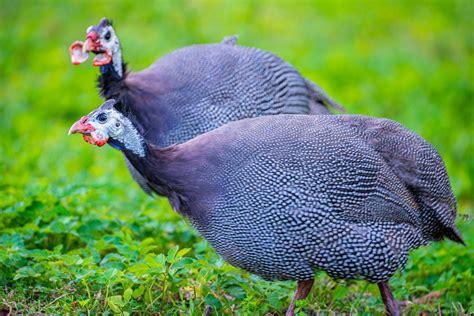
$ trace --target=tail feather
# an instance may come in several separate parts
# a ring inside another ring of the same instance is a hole
[[[337,102],[330,97],[323,89],[314,83],[306,79],[305,78],[305,83],[309,91],[311,100],[314,102],[313,107],[319,106],[318,107],[327,109],[332,108],[342,112],[346,112],[345,108]],[[312,114],[325,113],[324,109],[312,109]]]
[[[461,244],[465,246],[467,246],[463,239],[459,230],[456,226],[454,226],[447,229],[445,235],[447,238],[453,241]]]

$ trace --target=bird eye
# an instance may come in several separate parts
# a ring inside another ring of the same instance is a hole
[[[117,128],[120,127],[121,124],[118,122],[117,121],[115,125]]]
[[[98,122],[101,123],[105,123],[107,120],[108,119],[106,114],[104,113],[100,113],[97,117]]]
[[[110,40],[111,36],[111,32],[110,31],[106,31],[108,32],[104,35],[105,40],[108,40],[106,41]]]

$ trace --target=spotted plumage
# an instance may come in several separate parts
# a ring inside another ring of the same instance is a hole
[[[332,102],[323,92],[309,92],[318,87],[309,83],[290,65],[273,54],[254,48],[225,44],[207,44],[190,46],[176,50],[162,57],[145,70],[135,73],[128,73],[116,86],[108,81],[109,73],[101,75],[100,80],[101,93],[105,99],[112,98],[122,101],[117,109],[125,114],[132,113],[132,120],[148,141],[160,147],[165,147],[172,144],[184,142],[198,135],[216,128],[228,122],[257,116],[281,114],[307,114],[312,111],[327,114],[331,113],[322,104]],[[312,106],[323,108],[319,110],[312,110]],[[316,97],[313,105],[311,95]]]
[[[259,49],[237,45],[237,36],[225,37],[221,43],[189,46],[174,51],[160,58],[145,70],[138,72],[129,72],[122,60],[122,53],[119,39],[110,21],[104,18],[100,23],[87,29],[87,41],[83,44],[76,42],[70,47],[74,63],[82,63],[87,59],[74,60],[76,51],[82,56],[84,50],[95,53],[94,65],[100,65],[101,74],[98,85],[102,97],[106,99],[115,99],[120,102],[116,108],[130,119],[148,142],[160,147],[164,147],[189,140],[198,135],[209,131],[231,121],[266,115],[285,114],[331,114],[329,108],[344,109],[315,84],[307,80],[292,66],[273,54]],[[150,184],[127,162],[129,168],[134,178],[148,193]]]
[[[189,219],[220,255],[232,264],[270,280],[297,280],[301,282],[313,279],[315,271],[322,270],[334,278],[351,279],[362,279],[380,284],[383,293],[386,283],[397,270],[404,267],[410,250],[445,237],[462,243],[461,236],[454,223],[457,212],[456,205],[444,164],[435,149],[419,136],[391,120],[352,115],[330,116],[280,115],[249,119],[233,122],[181,144],[162,149],[155,147],[129,129],[111,141],[143,147],[146,156],[142,157],[123,147],[123,151],[134,167],[144,175],[154,191],[169,198],[174,208]],[[93,128],[107,131],[108,127],[98,125],[93,118],[104,110],[100,108],[89,117]],[[119,121],[129,121],[117,111],[112,115]]]

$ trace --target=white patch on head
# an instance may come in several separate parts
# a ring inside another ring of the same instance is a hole
[[[89,123],[96,129],[95,133],[101,137],[107,137],[118,141],[124,145],[126,149],[131,151],[141,157],[145,157],[144,140],[140,134],[129,119],[123,115],[118,111],[114,109],[99,109],[92,112],[89,116]]]

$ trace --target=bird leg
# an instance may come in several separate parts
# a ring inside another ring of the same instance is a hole
[[[378,283],[378,285],[385,307],[386,314],[389,316],[399,316],[400,314],[399,307],[397,302],[394,298],[390,288],[388,282],[380,282],[382,283]]]
[[[308,295],[311,289],[314,282],[313,278],[310,280],[298,281],[297,285],[297,289],[290,305],[286,313],[286,316],[294,316],[294,312],[296,300],[298,300],[305,299]]]

